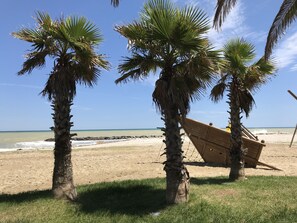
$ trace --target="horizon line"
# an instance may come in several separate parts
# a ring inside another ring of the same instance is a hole
[[[152,128],[152,127],[150,128],[123,128],[115,129],[117,128],[105,129],[76,129],[70,130],[70,132],[79,131],[117,131],[134,130],[157,130],[160,128],[158,127]],[[0,130],[0,133],[7,132],[54,132],[51,130]]]
[[[105,129],[75,129],[70,131],[70,132],[81,131],[119,131],[136,130],[161,130],[159,129],[164,127],[158,127],[152,128],[152,127],[150,128],[123,128],[115,129],[117,128]],[[0,133],[15,132],[54,132],[51,130],[0,130]],[[295,126],[279,127],[274,126],[270,127],[266,127],[268,126],[264,127],[247,127],[245,128],[252,129],[265,129],[282,128],[295,128]],[[223,129],[227,128],[225,127],[219,127],[215,126],[215,127]]]

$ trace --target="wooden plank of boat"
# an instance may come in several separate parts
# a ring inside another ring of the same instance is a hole
[[[186,118],[182,118],[180,121],[181,125],[199,153],[204,161],[210,163],[217,163],[226,165],[230,164],[229,152],[231,146],[230,133],[221,129],[213,127],[212,125],[207,125],[203,123]],[[265,145],[265,144],[242,136],[243,142],[243,146],[249,149],[245,157],[246,167],[251,167],[255,168],[257,165],[261,165],[266,166],[273,169],[280,170],[277,168],[272,166],[258,161],[262,151],[262,149]]]

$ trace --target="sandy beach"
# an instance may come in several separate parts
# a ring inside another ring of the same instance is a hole
[[[76,185],[89,184],[100,182],[161,177],[165,177],[162,163],[165,159],[159,155],[163,152],[164,146],[161,138],[149,138],[147,139],[131,139],[123,141],[105,143],[87,147],[81,147],[74,149],[72,155],[73,159],[74,179]],[[0,193],[9,194],[35,190],[50,189],[53,166],[53,154],[52,150],[31,150],[27,151],[4,152],[0,153]],[[289,146],[292,135],[287,134],[276,134],[274,135],[260,135],[258,139],[265,140],[267,146],[263,148],[259,161],[263,162],[281,169],[283,171],[272,170],[266,167],[260,166],[256,168],[246,168],[246,177],[254,175],[293,176],[297,176],[297,141],[290,149]],[[190,173],[191,177],[201,177],[228,176],[229,169],[224,167],[217,167],[206,165],[196,151],[189,139],[185,137],[184,148],[186,159],[187,167]]]

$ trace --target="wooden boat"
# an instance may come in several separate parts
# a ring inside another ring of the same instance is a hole
[[[181,125],[201,156],[205,162],[210,163],[214,163],[221,164],[229,166],[230,162],[229,154],[231,145],[231,138],[230,133],[221,129],[213,127],[212,125],[207,125],[197,121],[190,119],[186,118],[182,118],[180,121]],[[270,165],[260,162],[259,160],[262,150],[265,145],[264,143],[257,141],[255,137],[252,139],[242,136],[244,148],[248,148],[248,151],[245,157],[245,166],[254,168],[258,165],[265,166],[276,170],[280,170],[279,169]]]

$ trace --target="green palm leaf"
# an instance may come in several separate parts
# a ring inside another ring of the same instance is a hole
[[[297,1],[295,0],[283,0],[283,2],[273,22],[269,31],[265,48],[265,59],[267,60],[271,54],[272,53],[272,49],[288,27],[295,20],[297,16]]]
[[[255,104],[254,98],[253,97],[250,91],[246,89],[239,91],[239,101],[240,107],[244,112],[246,115],[246,117],[248,117],[252,109]]]
[[[223,82],[220,82],[212,88],[210,95],[211,100],[214,100],[212,101],[217,102],[222,99],[225,91],[227,87],[226,83],[222,81]]]
[[[231,10],[235,5],[237,1],[238,0],[217,0],[216,8],[215,13],[214,19],[213,23],[215,28],[218,29],[222,26],[222,24],[227,16]]]

